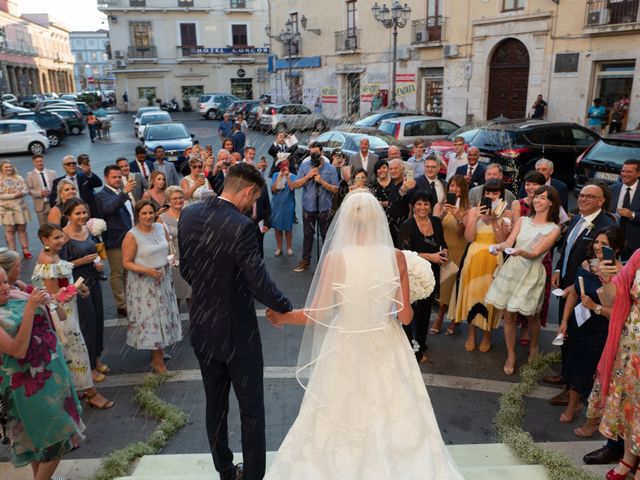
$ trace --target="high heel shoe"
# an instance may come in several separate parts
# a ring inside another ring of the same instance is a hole
[[[622,458],[619,463],[630,470],[625,473],[619,473],[615,471],[615,467],[609,471],[606,475],[606,480],[625,480],[630,473],[634,473],[637,468],[637,460],[635,466],[628,465]]]
[[[559,418],[560,422],[565,423],[570,423],[574,421],[577,415],[581,412],[582,408],[578,407],[569,414],[568,414],[566,410],[562,412]]]
[[[579,437],[584,438],[590,438],[598,431],[601,418],[592,418],[587,420],[584,424],[574,430],[574,434]]]
[[[518,361],[514,359],[513,364],[509,367],[508,364],[509,360],[507,359],[503,368],[504,374],[508,376],[512,376],[515,371],[516,367],[516,361]]]
[[[33,255],[28,251],[29,250],[24,248],[22,249],[23,253],[23,257],[28,260],[32,259],[33,257]]]

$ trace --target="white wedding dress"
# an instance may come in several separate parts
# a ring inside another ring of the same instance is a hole
[[[297,378],[306,390],[298,416],[279,449],[264,480],[419,480],[459,480],[463,479],[444,445],[416,359],[405,334],[395,315],[401,304],[400,282],[394,250],[389,237],[381,245],[374,232],[361,230],[350,241],[338,232],[328,238],[305,311],[309,318],[302,344]],[[353,215],[348,222],[339,216],[332,229],[353,228]],[[368,199],[360,199],[359,216],[366,208]],[[348,211],[350,193],[341,207]],[[380,214],[386,226],[385,214],[380,207]],[[367,236],[373,237],[373,241],[362,241]]]

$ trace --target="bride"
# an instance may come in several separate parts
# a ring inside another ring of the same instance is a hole
[[[463,479],[443,443],[420,371],[400,323],[409,324],[412,318],[406,262],[402,253],[394,249],[385,213],[376,198],[366,190],[355,190],[347,195],[331,225],[304,309],[282,314],[268,310],[267,315],[274,324],[306,325],[295,375],[306,392],[298,416],[283,442],[264,480],[386,480],[393,478],[429,480],[441,479],[458,480]]]

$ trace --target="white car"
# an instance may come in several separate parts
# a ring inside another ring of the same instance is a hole
[[[171,122],[172,120],[170,114],[164,111],[150,111],[142,114],[139,120],[139,123],[137,131],[138,138],[142,141],[144,134],[147,125],[153,122]]]
[[[0,120],[0,153],[13,153],[28,152],[33,155],[43,153],[50,145],[45,131],[33,121],[27,120],[9,119],[11,120]]]
[[[140,124],[140,119],[142,115],[143,114],[147,112],[154,111],[160,111],[160,107],[158,106],[153,106],[149,107],[142,107],[138,109],[135,115],[133,115],[134,121],[134,134],[137,138],[139,137],[138,132],[138,128]]]

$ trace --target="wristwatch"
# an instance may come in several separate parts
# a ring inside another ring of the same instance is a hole
[[[597,305],[594,310],[594,311],[597,315],[601,315],[602,313],[602,305]]]

